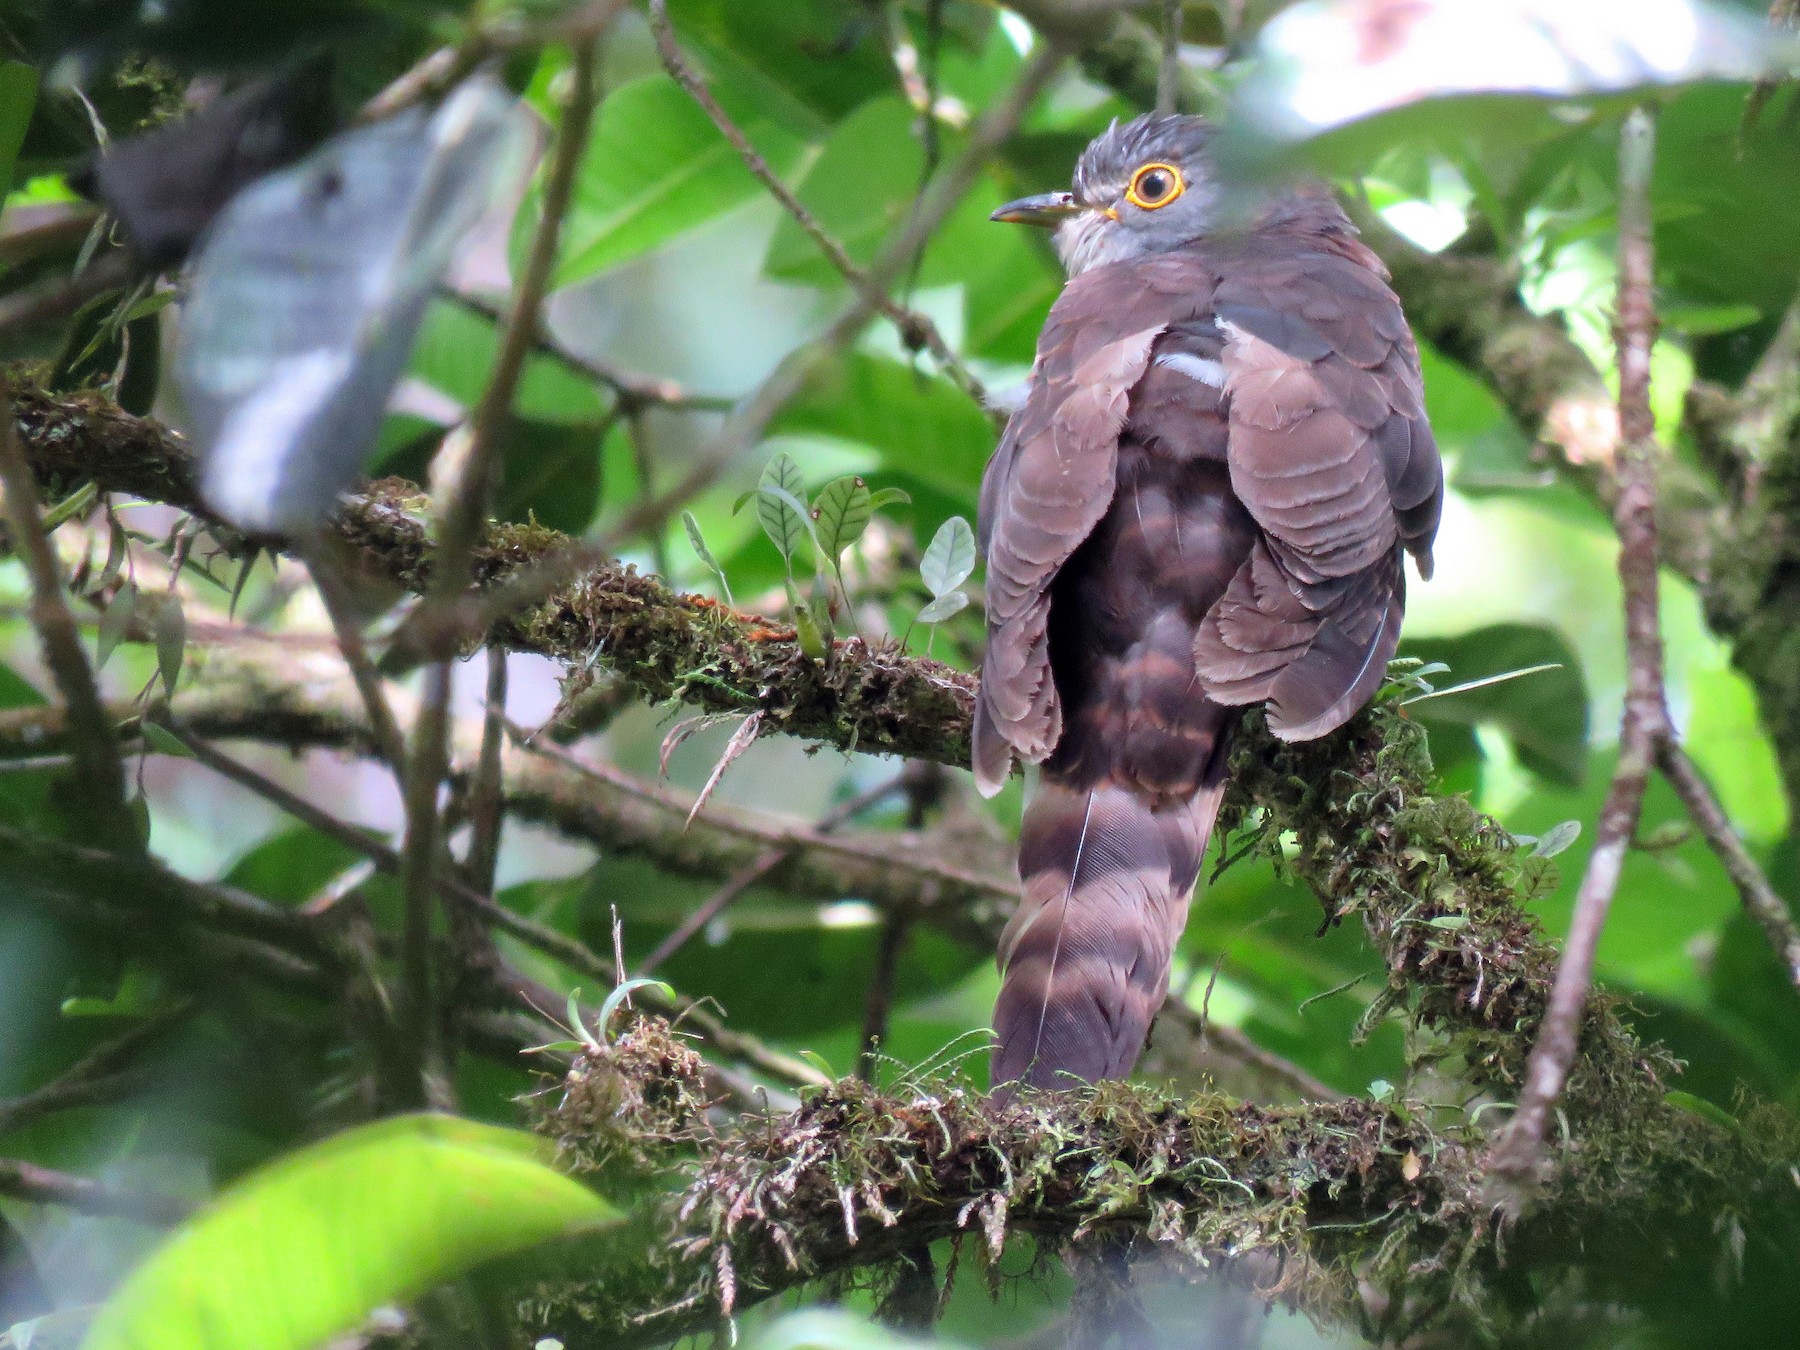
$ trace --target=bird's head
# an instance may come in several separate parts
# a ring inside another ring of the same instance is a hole
[[[1214,226],[1220,194],[1208,152],[1213,129],[1205,119],[1193,116],[1144,114],[1122,125],[1115,123],[1085,149],[1077,164],[1071,189],[1012,201],[993,213],[992,220],[1056,226],[1056,248],[1070,277],[1102,264],[1180,248],[1206,234]]]

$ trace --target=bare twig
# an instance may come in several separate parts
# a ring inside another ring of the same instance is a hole
[[[191,1014],[194,1005],[184,1002],[146,1018],[122,1034],[99,1045],[49,1082],[17,1097],[0,1102],[0,1134],[13,1131],[56,1111],[95,1104],[118,1103],[144,1081],[144,1075],[126,1067],[130,1060],[176,1022]]]
[[[1576,897],[1574,914],[1539,1035],[1527,1065],[1525,1084],[1516,1111],[1493,1151],[1494,1169],[1505,1185],[1530,1182],[1541,1163],[1548,1119],[1576,1058],[1597,946],[1637,824],[1658,744],[1668,732],[1658,608],[1655,427],[1650,402],[1650,354],[1655,332],[1650,194],[1655,140],[1653,113],[1641,107],[1628,114],[1621,137],[1619,187],[1619,273],[1616,331],[1620,372],[1619,415],[1622,435],[1615,523],[1620,539],[1620,572],[1624,593],[1628,677],[1618,762],[1598,820],[1595,842]]]
[[[171,1195],[116,1186],[90,1178],[51,1170],[20,1159],[0,1159],[0,1195],[29,1203],[54,1205],[98,1217],[121,1218],[152,1226],[167,1227],[181,1222],[195,1209],[192,1203]]]
[[[610,387],[627,413],[654,406],[680,412],[728,412],[737,402],[731,396],[702,394],[688,390],[677,382],[622,369],[609,363],[576,352],[540,323],[532,338],[533,350],[551,357],[578,374]],[[445,297],[465,309],[497,322],[506,318],[501,308],[482,297],[463,291],[445,291]]]
[[[749,170],[804,231],[830,263],[867,302],[895,324],[909,349],[928,349],[944,374],[985,407],[986,391],[929,318],[892,298],[885,289],[891,278],[879,278],[858,265],[773,169],[714,97],[705,82],[685,60],[668,19],[666,0],[652,0],[650,11],[652,27],[663,66],[706,113]]]
[[[637,495],[641,501],[655,497],[655,460],[649,445],[647,420],[642,408],[628,410],[625,419],[627,436],[630,443],[637,480]],[[670,572],[666,538],[666,522],[658,522],[645,537],[651,554],[651,566],[657,575],[668,577]]]
[[[0,337],[7,337],[19,331],[66,317],[100,295],[122,288],[133,279],[136,265],[127,252],[118,250],[100,259],[75,276],[59,279],[40,287],[0,298]]]
[[[886,1041],[893,1001],[897,969],[913,928],[914,915],[897,911],[886,916],[880,931],[866,997],[858,1060],[858,1076],[866,1082],[875,1083],[880,1052]]]
[[[879,307],[861,291],[820,336],[791,351],[736,410],[676,484],[638,502],[594,542],[569,545],[480,596],[464,598],[460,605],[420,607],[394,645],[424,660],[453,649],[470,636],[484,633],[503,617],[527,609],[590,570],[605,566],[625,542],[659,527],[692,498],[716,482],[745,451],[758,442],[775,416],[804,388],[809,378],[827,359],[850,346],[873,319]],[[1046,43],[1034,56],[1006,96],[977,121],[962,152],[931,187],[906,226],[867,270],[875,293],[881,294],[970,188],[985,161],[1011,133],[1063,63],[1062,49]]]
[[[343,585],[329,558],[316,558],[308,565],[314,584],[334,630],[339,651],[349,671],[368,716],[372,736],[378,752],[403,788],[405,783],[405,748],[403,735],[386,694],[382,678],[366,646],[360,625]]]
[[[72,749],[80,776],[79,788],[93,804],[100,841],[117,850],[134,851],[142,846],[126,805],[126,782],[118,748],[99,695],[94,673],[80,642],[79,631],[64,596],[61,570],[41,523],[41,506],[36,479],[20,444],[9,388],[0,380],[0,487],[4,488],[5,518],[15,549],[26,567],[32,586],[31,614],[50,672],[69,711]]]
[[[638,966],[639,975],[648,975],[668,959],[747,891],[793,857],[797,846],[784,845],[767,849],[748,867],[740,871],[682,921]],[[902,786],[903,777],[897,776],[840,804],[820,819],[814,829],[820,835],[828,833],[884,799]]]
[[[468,811],[473,834],[463,869],[472,888],[485,894],[493,890],[503,819],[502,753],[504,746],[508,659],[505,649],[497,645],[487,648],[488,671],[482,740],[476,770],[470,786]]]
[[[1163,24],[1161,60],[1158,73],[1156,110],[1159,114],[1168,115],[1179,111],[1177,107],[1181,66],[1180,54],[1182,31],[1182,0],[1163,0]]]
[[[574,42],[569,90],[543,195],[542,213],[513,296],[500,347],[481,400],[473,413],[466,458],[455,481],[448,485],[438,516],[439,543],[423,606],[434,609],[451,606],[471,580],[472,557],[497,473],[499,450],[533,340],[598,97],[596,31]],[[425,1064],[428,1060],[433,1024],[430,951],[435,875],[442,841],[437,797],[447,767],[450,673],[447,655],[427,673],[407,769],[402,963],[407,1026]]]
[[[1772,948],[1781,960],[1790,980],[1800,989],[1800,931],[1789,908],[1752,857],[1691,758],[1670,736],[1659,743],[1657,758],[1659,768],[1681,798],[1689,814],[1721,862],[1736,887],[1746,911],[1762,928]]]

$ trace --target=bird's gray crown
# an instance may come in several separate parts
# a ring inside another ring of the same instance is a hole
[[[1072,186],[1079,211],[1064,222],[1057,233],[1056,246],[1070,276],[1095,266],[1177,248],[1201,238],[1214,224],[1219,191],[1208,152],[1213,132],[1207,120],[1196,116],[1145,114],[1120,125],[1117,121],[1088,146],[1077,163]],[[1159,204],[1134,191],[1134,184],[1168,182],[1138,177],[1151,165],[1172,168],[1174,192]]]
[[[1108,192],[1121,193],[1135,170],[1142,164],[1158,161],[1171,162],[1188,169],[1203,169],[1214,129],[1205,118],[1189,115],[1144,114],[1122,124],[1116,120],[1082,152],[1075,169],[1073,187],[1079,199]],[[1101,206],[1109,203],[1094,199],[1091,204]]]

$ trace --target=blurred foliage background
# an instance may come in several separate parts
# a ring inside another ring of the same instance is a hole
[[[709,455],[735,407],[852,300],[849,286],[660,64],[645,13],[630,6],[600,44],[600,104],[560,238],[543,325],[504,438],[497,516],[613,543],[637,567],[780,624],[791,613],[782,555],[742,497],[785,454],[809,500],[846,474],[895,493],[845,556],[836,628],[973,670],[982,646],[979,603],[927,623],[926,548],[953,517],[974,521],[979,476],[997,436],[991,414],[886,320],[828,354],[714,482],[643,530],[635,512]],[[1080,147],[1155,91],[1097,55],[1116,6],[995,6],[971,0],[674,0],[669,11],[687,55],[758,152],[859,265],[873,261],[1048,38],[1088,43],[1037,98],[894,285],[992,391],[1021,381],[1062,276],[1045,237],[986,219],[1000,201],[1064,185]],[[0,1154],[22,1163],[189,1202],[378,1109],[361,1012],[209,955],[174,960],[153,907],[126,923],[43,904],[25,858],[0,868]],[[1421,334],[1430,411],[1452,477],[1433,582],[1411,587],[1403,654],[1448,667],[1440,686],[1545,664],[1555,668],[1418,705],[1442,779],[1522,837],[1581,823],[1535,913],[1560,935],[1614,757],[1624,675],[1614,536],[1589,453],[1529,422],[1493,380]],[[6,251],[6,240],[87,211],[71,182],[94,151],[301,55],[330,53],[330,105],[344,118],[436,49],[493,34],[493,63],[548,141],[571,79],[568,44],[529,36],[567,7],[544,0],[305,0],[279,5],[10,0],[0,7],[0,286],[20,294],[111,251],[116,236],[83,226],[40,254]],[[1316,154],[1386,250],[1497,261],[1526,311],[1557,325],[1610,380],[1617,117],[1611,104],[1537,101],[1529,116],[1476,97],[1364,122]],[[879,985],[877,1079],[898,1084],[925,1062],[984,1074],[979,1042],[997,985],[991,952],[928,923],[892,923],[860,894],[787,890],[777,870],[756,882],[654,972],[741,1031],[832,1076],[855,1073]],[[1694,79],[1657,95],[1658,431],[1678,473],[1716,477],[1690,417],[1689,385],[1736,388],[1771,346],[1800,278],[1800,100],[1783,87],[1750,119],[1751,80]],[[53,540],[106,695],[122,704],[227,689],[246,658],[300,683],[341,679],[325,610],[298,562],[255,553],[176,510],[66,485]],[[1599,952],[1600,981],[1630,1000],[1632,1022],[1687,1063],[1680,1089],[1729,1113],[1745,1094],[1800,1108],[1800,998],[1672,792],[1656,782]],[[1421,1093],[1397,1023],[1357,1031],[1386,975],[1354,927],[1321,931],[1317,901],[1264,862],[1241,861],[1203,888],[1182,944],[1174,981],[1191,1006],[1340,1093]],[[399,931],[397,880],[365,873],[357,854],[164,739],[127,739],[126,771],[152,856],[175,873],[294,910],[352,897],[374,934]],[[984,805],[959,770],[899,776],[900,760],[768,735],[725,767],[709,806],[805,823],[891,782],[851,823],[858,838],[893,832],[905,849],[1004,877],[1019,789]],[[541,168],[507,182],[430,304],[369,468],[417,481],[488,384],[508,291],[542,208]],[[1663,600],[1670,700],[1685,743],[1781,895],[1800,893],[1781,738],[1689,578],[1669,570]],[[643,849],[519,819],[506,824],[493,889],[498,903],[636,970],[720,884]],[[1,1198],[0,1321],[20,1348],[105,1299],[165,1234],[137,1217]],[[179,425],[162,370],[180,324],[176,274],[6,332],[7,354],[44,390],[82,391]],[[19,559],[0,555],[0,718],[0,823],[42,838],[91,843],[92,819],[66,808],[65,763],[18,732],[53,695],[30,620],[31,584]],[[603,647],[583,674],[598,705],[568,752],[690,800],[712,777],[741,718],[706,718],[614,688]],[[343,749],[294,747],[275,724],[229,751],[296,794],[390,843],[404,824],[401,795],[382,766]],[[1280,4],[1184,5],[1185,79],[1217,108],[1256,67],[1254,38]],[[992,1298],[971,1278],[955,1289],[940,1334],[972,1344],[1021,1345],[1060,1316],[1066,1280],[1054,1272]],[[1167,1297],[1166,1344],[1238,1344],[1217,1328],[1248,1317],[1267,1346],[1361,1343],[1210,1285]],[[555,1065],[463,1037],[453,1104],[469,1120],[514,1125]],[[1147,1075],[1280,1099],[1290,1090],[1235,1062],[1171,1048],[1154,1055]],[[778,1307],[742,1319],[759,1346],[891,1344],[848,1317],[777,1323]],[[529,728],[559,710],[562,663],[507,656],[506,713]],[[560,997],[592,977],[501,934],[505,958]],[[478,730],[489,681],[483,654],[456,669],[455,722]],[[399,597],[365,586],[356,604],[382,624]],[[804,549],[793,566],[803,601],[814,565]]]

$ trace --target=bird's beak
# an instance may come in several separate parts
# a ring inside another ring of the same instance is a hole
[[[1064,219],[1085,209],[1068,190],[1037,195],[1009,202],[993,212],[989,219],[997,222],[1034,224],[1044,226],[1054,226]]]

